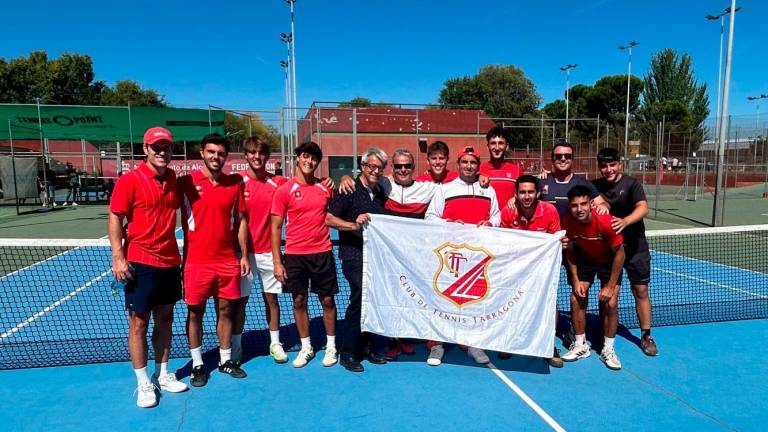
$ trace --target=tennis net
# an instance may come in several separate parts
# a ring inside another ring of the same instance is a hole
[[[108,240],[48,240],[0,239],[0,369],[7,369],[129,360],[126,344],[127,324],[123,295],[110,295],[111,273],[111,255]],[[746,319],[768,318],[768,225],[755,226],[651,231],[647,233],[652,252],[652,275],[650,293],[653,304],[653,326],[660,326]],[[243,344],[245,351],[253,354],[267,352],[269,341],[265,310],[257,289],[249,302]],[[189,356],[184,327],[186,311],[182,301],[175,306],[171,357]],[[629,283],[625,275],[620,299],[620,325],[635,329],[638,324]],[[298,340],[293,322],[290,296],[279,297],[281,309],[281,338],[289,346]],[[313,344],[324,342],[320,303],[312,295],[309,304]],[[216,348],[215,313],[210,301],[204,321],[204,350]],[[342,320],[349,297],[349,289],[337,258],[340,292],[337,298],[338,315]],[[558,298],[558,310],[569,311],[569,289],[562,270]],[[590,314],[597,314],[596,289],[590,293]]]

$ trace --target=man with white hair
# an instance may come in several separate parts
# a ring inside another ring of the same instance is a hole
[[[340,362],[345,369],[354,372],[361,372],[365,369],[360,362],[365,359],[374,364],[384,364],[387,360],[375,350],[373,333],[361,332],[362,281],[363,277],[363,241],[362,230],[358,224],[358,229],[339,232],[339,255],[342,261],[342,271],[350,286],[350,299],[345,316],[345,330],[342,342]],[[384,205],[387,195],[379,184],[379,179],[383,176],[387,161],[387,154],[379,148],[371,147],[363,154],[361,174],[355,179],[355,191],[350,194],[341,194],[334,197],[329,206],[329,214],[351,224],[367,222],[368,213],[385,213]]]

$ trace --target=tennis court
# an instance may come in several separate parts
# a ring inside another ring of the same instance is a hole
[[[352,374],[338,366],[327,370],[316,360],[303,370],[275,364],[265,354],[268,339],[263,307],[255,297],[249,306],[244,346],[248,354],[244,368],[250,376],[239,382],[213,371],[209,386],[179,395],[164,395],[158,408],[144,411],[136,408],[125,340],[127,330],[122,297],[110,295],[110,254],[107,240],[0,240],[0,293],[0,370],[3,382],[0,399],[6,400],[0,419],[10,430],[38,430],[47,425],[62,430],[110,427],[119,431],[148,426],[158,429],[197,430],[250,424],[257,430],[291,427],[370,430],[440,428],[480,430],[508,427],[524,430],[618,428],[624,430],[667,428],[695,430],[756,430],[768,419],[760,407],[765,405],[762,380],[768,370],[762,361],[768,352],[759,342],[768,329],[768,226],[703,229],[649,232],[653,270],[654,333],[662,353],[656,358],[645,357],[637,346],[638,339],[627,329],[637,327],[631,292],[624,288],[620,301],[620,331],[616,346],[625,369],[611,373],[595,355],[557,370],[549,368],[544,360],[518,356],[502,361],[493,356],[491,367],[477,366],[459,349],[448,350],[443,367],[427,367],[424,347],[419,344],[417,354],[383,366],[367,366],[364,374]],[[185,307],[177,304],[171,365],[181,379],[189,376],[188,354],[184,332]],[[297,341],[288,298],[282,298],[281,334],[288,347]],[[216,348],[213,311],[208,308],[204,349]],[[318,351],[324,344],[321,322],[313,319],[313,343]],[[342,291],[338,297],[340,321],[349,295],[344,279],[339,273]],[[559,309],[568,311],[567,290],[563,276],[559,290]],[[214,370],[217,354],[206,356],[207,367]],[[319,304],[310,304],[312,317],[320,316]],[[757,320],[713,323],[752,318]]]

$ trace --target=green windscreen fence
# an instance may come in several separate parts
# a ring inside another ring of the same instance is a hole
[[[144,131],[151,127],[160,126],[170,129],[176,141],[197,141],[208,133],[224,133],[224,111],[199,109],[146,107],[106,107],[41,105],[38,112],[38,105],[0,104],[0,140],[15,139],[40,139],[39,127],[42,127],[43,137],[48,139],[102,141],[141,142]],[[12,127],[9,132],[9,121]]]

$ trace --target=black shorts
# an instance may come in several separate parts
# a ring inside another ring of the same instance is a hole
[[[136,313],[150,313],[154,307],[164,305],[173,305],[182,298],[181,275],[180,267],[161,268],[139,263],[130,263],[134,270],[133,279],[125,286],[125,308]]]
[[[314,293],[323,296],[338,294],[339,290],[337,279],[337,271],[334,256],[332,251],[313,254],[285,254],[283,259],[287,278],[283,291],[287,293],[307,293],[310,289]]]
[[[625,245],[625,261],[623,267],[627,274],[630,284],[637,285],[645,285],[649,284],[651,275],[651,256],[646,238],[643,237],[638,240],[636,244],[630,245]]]
[[[596,275],[601,283],[601,286],[607,284],[610,278],[611,273],[612,261],[609,261],[605,263],[595,263],[583,260],[577,260],[577,271],[580,282],[589,282],[590,286],[594,281]],[[622,274],[621,270],[617,282],[617,286],[621,286]]]

